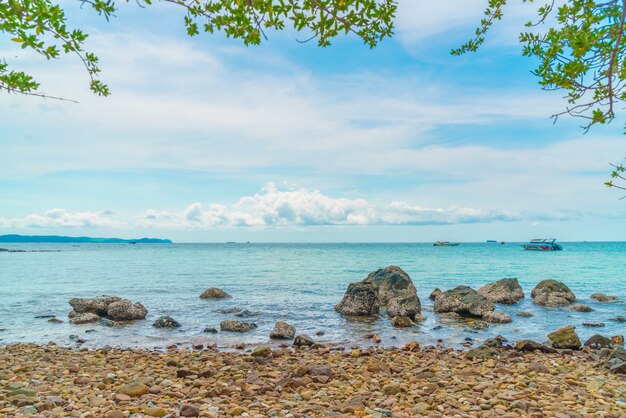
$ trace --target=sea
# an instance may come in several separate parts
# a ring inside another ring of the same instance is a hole
[[[3,248],[26,250],[30,252],[0,252],[0,345],[20,342],[49,343],[72,346],[82,339],[84,347],[115,347],[161,349],[171,345],[210,344],[229,350],[239,345],[273,344],[268,337],[276,321],[285,321],[295,326],[298,334],[306,334],[319,342],[358,346],[372,344],[364,336],[373,332],[382,337],[382,346],[399,346],[413,340],[425,345],[439,344],[460,349],[468,340],[478,344],[487,338],[501,335],[511,342],[522,339],[547,341],[547,334],[565,325],[573,325],[583,341],[596,333],[609,336],[626,334],[626,324],[612,319],[626,314],[626,242],[563,242],[563,251],[543,252],[524,251],[518,243],[463,243],[456,247],[435,247],[430,243],[302,243],[130,244],[1,244]],[[395,329],[384,314],[377,318],[345,318],[334,310],[351,282],[359,281],[371,272],[389,265],[398,265],[409,274],[417,288],[426,320],[409,329]],[[474,330],[464,322],[454,321],[435,313],[429,295],[436,287],[444,290],[464,285],[477,289],[486,283],[508,277],[517,277],[527,297],[517,305],[498,305],[496,309],[511,315],[514,322],[507,324],[491,324],[488,329]],[[150,311],[146,319],[113,327],[98,323],[75,325],[69,323],[67,316],[71,309],[68,301],[75,297],[95,297],[101,295],[114,295],[140,302]],[[532,288],[544,278],[563,281],[577,295],[577,301],[593,308],[592,312],[582,313],[560,308],[549,308],[533,305],[530,296]],[[219,328],[220,321],[233,319],[257,323],[258,328],[242,334],[228,332],[204,333],[205,328]],[[232,295],[232,299],[216,300],[199,299],[200,293],[210,287],[218,287]],[[156,319],[167,314],[182,324],[177,329],[159,329],[151,326]],[[589,298],[594,291],[621,297],[621,302],[601,303]],[[244,309],[254,316],[245,319],[219,310]],[[583,326],[583,322],[603,322],[605,327]],[[61,318],[64,323],[49,323],[46,315]],[[514,315],[522,310],[534,315],[525,319]]]

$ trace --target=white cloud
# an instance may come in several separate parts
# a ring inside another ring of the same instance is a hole
[[[49,210],[42,214],[31,214],[21,218],[6,218],[0,217],[0,227],[5,228],[15,228],[19,229],[24,228],[115,228],[120,227],[125,223],[112,219],[112,213],[108,211],[98,212],[73,212],[58,208]]]

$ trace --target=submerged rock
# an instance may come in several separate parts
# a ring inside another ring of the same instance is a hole
[[[483,320],[484,320],[489,323],[508,323],[512,322],[512,320],[511,316],[505,313],[492,311],[494,312],[488,312],[483,315]]]
[[[506,278],[487,284],[480,288],[477,292],[491,301],[495,303],[510,304],[515,304],[525,297],[522,289],[518,282],[518,278]]]
[[[153,327],[160,328],[176,328],[181,326],[179,322],[168,316],[163,316],[159,318],[153,323]]]
[[[380,306],[375,286],[370,283],[356,282],[350,284],[342,300],[335,306],[335,310],[345,315],[354,316],[364,316],[377,315],[379,312],[379,306]]]
[[[487,329],[489,328],[489,324],[487,322],[480,320],[476,320],[478,321],[473,321],[470,323],[469,323],[468,327],[474,330],[482,330]]]
[[[83,324],[97,322],[101,320],[100,316],[94,313],[86,312],[88,313],[81,313],[76,315],[70,319],[70,323],[75,324]]]
[[[574,330],[575,326],[569,325],[547,335],[552,343],[553,348],[568,349],[579,349],[581,346],[581,342],[578,336]]]
[[[229,294],[218,288],[213,287],[207,289],[203,292],[201,293],[200,298],[207,299],[222,299],[229,298],[233,297]]]
[[[453,312],[461,315],[482,317],[486,313],[495,310],[495,304],[469,287],[465,286],[459,286],[455,288],[444,292],[436,297],[434,307],[435,312],[440,313]]]
[[[604,327],[605,325],[605,323],[601,322],[583,322],[582,324],[583,326],[592,327]]]
[[[575,305],[568,306],[566,309],[579,312],[590,312],[594,310],[590,307],[586,305],[582,304],[573,304]]]
[[[237,332],[241,333],[249,331],[253,329],[257,328],[257,324],[240,321],[222,321],[220,324],[220,329],[223,331]]]
[[[397,316],[392,319],[392,326],[399,328],[405,328],[414,326],[415,324],[409,317],[405,316]]]
[[[203,332],[206,333],[218,333],[218,330],[214,328],[208,327],[206,328],[204,328]]]
[[[289,340],[294,339],[295,334],[296,330],[293,326],[285,322],[276,322],[273,330],[270,335],[270,338],[275,339],[282,339]]]
[[[107,313],[107,317],[112,320],[117,321],[128,321],[145,319],[148,312],[146,308],[140,303],[133,303],[129,300],[124,299],[112,303],[108,306]]]
[[[597,301],[606,303],[613,302],[620,300],[620,298],[615,296],[611,296],[601,293],[593,293],[590,298],[597,300]]]
[[[521,311],[523,312],[518,312],[517,311],[516,316],[521,317],[531,317],[534,315],[530,312]]]
[[[550,280],[544,280],[537,284],[530,294],[533,299],[533,303],[538,305],[551,307],[554,306],[564,306],[569,305],[575,301],[576,301],[576,297],[572,291],[564,284],[558,281],[549,279]]]

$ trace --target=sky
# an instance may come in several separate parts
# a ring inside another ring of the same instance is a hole
[[[620,120],[583,134],[580,119],[560,118],[556,124],[549,116],[564,109],[563,93],[542,91],[531,73],[537,62],[523,56],[516,38],[533,11],[529,4],[510,5],[480,52],[456,58],[448,53],[470,36],[483,11],[484,1],[399,1],[394,37],[371,50],[354,36],[337,38],[329,48],[297,42],[310,36],[292,31],[270,32],[262,45],[249,47],[219,34],[187,37],[181,9],[161,2],[143,9],[132,3],[120,3],[117,16],[108,23],[75,1],[63,0],[71,24],[89,33],[88,48],[99,56],[103,79],[112,91],[106,99],[90,93],[87,75],[77,60],[69,56],[51,62],[21,49],[7,39],[0,40],[0,58],[36,77],[47,94],[75,99],[78,103],[0,94],[0,233],[136,238],[145,236],[169,238],[177,242],[251,241],[256,242],[374,242],[483,241],[489,239],[519,241],[553,236],[563,241],[626,240],[626,202],[617,191],[605,187],[612,163],[626,158],[626,140]]]

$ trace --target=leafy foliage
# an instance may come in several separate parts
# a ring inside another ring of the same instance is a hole
[[[606,182],[605,184],[606,186],[616,188],[622,190],[626,190],[626,158],[625,162],[620,164],[612,164],[614,169],[611,174],[612,180]],[[622,199],[626,199],[625,195]]]
[[[311,35],[307,40],[317,39],[319,46],[328,46],[336,36],[352,33],[359,37],[370,47],[374,47],[385,38],[391,36],[396,9],[395,0],[162,0],[182,7],[185,12],[184,23],[190,36],[194,36],[203,31],[210,33],[221,31],[228,37],[240,39],[247,45],[255,45],[267,38],[266,30],[284,30],[288,23],[297,31],[306,31]],[[100,73],[97,56],[83,49],[88,35],[79,29],[69,29],[63,8],[49,0],[0,0],[0,33],[6,34],[23,49],[30,48],[48,59],[57,59],[62,54],[73,54],[81,60],[90,78],[90,88],[96,94],[105,96],[109,94],[109,89],[98,77]],[[40,84],[25,72],[11,70],[6,62],[0,60],[0,91],[48,97],[39,92]],[[82,5],[88,5],[108,20],[117,11],[114,0],[79,0]],[[135,0],[142,6],[152,4],[154,0]]]
[[[617,110],[626,100],[626,41],[624,34],[626,19],[626,0],[568,0],[560,2],[558,8],[553,0],[538,5],[531,0],[521,0],[536,8],[537,20],[526,24],[531,30],[520,33],[519,39],[522,46],[523,55],[536,58],[539,64],[534,71],[543,89],[564,91],[568,105],[564,111],[552,116],[556,119],[565,114],[585,120],[584,128],[586,133],[594,124],[606,124],[615,119]],[[454,56],[475,51],[485,42],[485,35],[497,20],[501,20],[507,0],[489,0],[484,16],[475,32],[475,37],[451,52]],[[624,180],[624,165],[614,165],[613,178]],[[605,183],[609,187],[623,188],[610,181]]]

